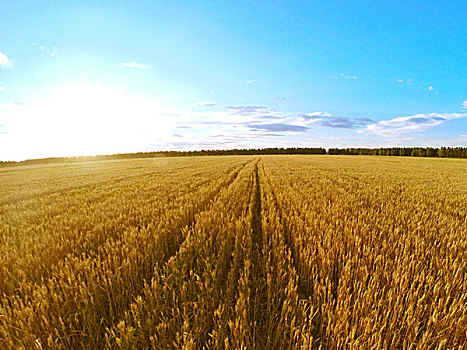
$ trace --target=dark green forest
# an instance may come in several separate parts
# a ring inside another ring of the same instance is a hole
[[[328,154],[335,155],[365,155],[388,156],[400,156],[423,157],[455,158],[467,158],[467,147],[443,147],[439,148],[427,147],[393,147],[391,148],[345,148],[341,149],[337,148],[332,148],[328,150]]]
[[[167,157],[206,156],[239,155],[295,154],[334,155],[361,155],[384,156],[426,157],[449,158],[467,158],[467,147],[443,147],[439,148],[427,147],[403,147],[381,148],[331,148],[327,150],[324,148],[263,148],[216,150],[178,151],[161,151],[147,152],[127,153],[107,155],[69,157],[61,157],[38,159],[32,159],[18,162],[12,161],[0,161],[0,166],[21,165],[29,165],[62,162],[76,162],[120,159],[148,158]]]

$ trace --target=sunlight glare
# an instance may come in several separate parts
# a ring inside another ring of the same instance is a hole
[[[45,98],[25,104],[11,104],[3,108],[7,110],[7,119],[4,123],[3,130],[7,132],[8,144],[15,143],[13,149],[5,150],[3,146],[1,151],[5,151],[11,156],[15,152],[15,158],[26,158],[47,156],[90,155],[149,150],[152,144],[164,142],[170,136],[175,124],[169,109],[157,101],[130,95],[105,86],[93,85],[78,85],[57,88],[53,90],[51,94]]]

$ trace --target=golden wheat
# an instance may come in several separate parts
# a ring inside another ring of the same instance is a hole
[[[467,341],[467,210],[467,167],[464,160],[320,156],[226,156],[124,160],[7,167],[0,169],[0,349],[73,349],[77,348],[156,349],[343,349],[463,349]]]

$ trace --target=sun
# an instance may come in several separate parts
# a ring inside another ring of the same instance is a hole
[[[156,100],[131,94],[109,87],[98,85],[74,85],[55,87],[46,97],[21,105],[12,105],[8,107],[8,117],[4,128],[8,134],[6,139],[16,144],[7,147],[17,153],[16,157],[24,158],[52,156],[66,156],[89,155],[150,150],[151,145],[164,143],[172,133],[175,126],[171,109]]]

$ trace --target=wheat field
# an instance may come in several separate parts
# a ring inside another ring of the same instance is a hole
[[[218,156],[117,160],[4,167],[0,169],[0,349],[419,349],[467,349],[467,164],[465,160],[358,156],[268,156]]]

